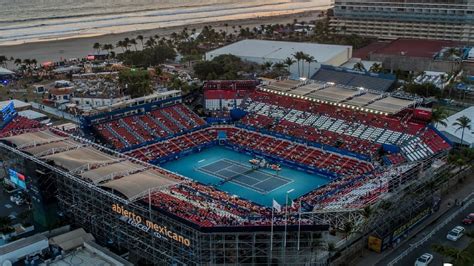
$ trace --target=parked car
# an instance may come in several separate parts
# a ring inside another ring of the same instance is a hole
[[[425,253],[419,257],[415,262],[415,266],[426,266],[430,264],[430,263],[433,259],[433,255],[428,253]]]
[[[465,230],[464,227],[460,226],[457,226],[451,230],[447,235],[447,239],[452,241],[456,241],[463,236]]]
[[[465,225],[469,225],[474,223],[474,213],[471,213],[465,217],[462,221],[463,224]]]

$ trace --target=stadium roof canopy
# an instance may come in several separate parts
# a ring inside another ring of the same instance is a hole
[[[105,180],[110,179],[114,177],[114,175],[118,175],[139,170],[143,170],[144,168],[143,166],[136,164],[128,160],[124,161],[111,164],[82,173],[81,176],[90,180],[94,183],[97,184]]]
[[[349,89],[338,86],[331,86],[324,88],[325,89],[318,90],[309,94],[308,97],[316,98],[322,100],[339,103],[347,99],[355,96],[361,93],[360,91],[356,90]]]
[[[4,138],[4,139],[20,148],[27,146],[35,146],[48,143],[50,143],[66,139],[55,134],[48,130],[42,130],[44,131],[31,132],[18,135]]]
[[[351,99],[345,102],[348,104],[361,107],[367,105],[372,102],[383,97],[382,96],[381,94],[370,93],[367,93],[360,95]]]
[[[2,138],[1,140],[14,145],[20,150],[31,154],[39,159],[45,159],[53,161],[55,165],[67,170],[88,182],[108,188],[113,190],[119,192],[129,200],[134,200],[150,191],[159,190],[177,184],[181,180],[171,177],[175,175],[166,175],[166,170],[156,168],[153,166],[139,162],[133,162],[128,158],[107,153],[89,143],[83,141],[72,137],[62,137],[47,129],[41,131],[26,133],[10,137]]]
[[[171,186],[179,183],[175,180],[165,176],[153,170],[144,171],[118,179],[108,182],[102,185],[104,187],[110,188],[120,192],[130,200],[138,196],[146,194],[152,188],[162,187],[162,188]]]
[[[48,144],[38,145],[26,148],[23,150],[35,156],[39,156],[40,157],[47,154],[49,152],[53,152],[59,150],[69,150],[75,147],[79,147],[82,146],[80,143],[68,140],[62,140],[64,141],[59,141],[47,143]]]
[[[90,165],[111,163],[116,160],[116,158],[104,153],[90,147],[83,147],[66,151],[42,157],[54,161],[56,165],[60,166],[70,171],[78,169],[83,167],[89,170]]]
[[[301,82],[293,80],[281,80],[283,81],[278,81],[272,82],[267,85],[268,88],[276,91],[285,92],[290,91],[298,87],[301,83]]]
[[[416,104],[417,103],[413,100],[409,100],[397,98],[391,96],[384,98],[383,98],[372,103],[366,106],[367,108],[389,113],[392,114],[397,113],[402,110]]]
[[[323,82],[327,82],[354,87],[362,87],[366,89],[374,91],[385,92],[389,90],[392,86],[396,80],[395,76],[387,74],[381,74],[357,71],[349,69],[338,67],[325,66],[321,66],[321,68],[313,75],[311,79]]]
[[[299,87],[291,91],[292,94],[299,95],[303,96],[322,89],[326,87],[326,85],[321,83],[311,83],[304,86]]]
[[[471,119],[471,130],[467,129],[464,130],[463,144],[468,146],[472,148],[474,147],[474,106],[465,109],[459,112],[452,115],[445,120],[447,127],[440,124],[437,125],[437,129],[443,133],[452,141],[458,144],[462,143],[461,142],[462,134],[462,129],[457,129],[459,128],[453,125],[459,117],[465,116]]]
[[[368,112],[387,114],[395,114],[403,110],[416,104],[416,100],[408,100],[396,97],[390,96],[381,92],[369,91],[363,88],[345,86],[329,82],[324,83],[316,81],[313,81],[305,85],[300,85],[290,90],[280,91],[274,89],[273,83],[261,86],[260,88],[264,91],[286,96],[318,102],[340,106]]]

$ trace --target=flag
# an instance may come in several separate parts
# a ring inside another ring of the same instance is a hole
[[[299,207],[296,200],[294,200],[293,202],[292,200],[291,207],[295,209],[296,209],[300,208]]]
[[[288,196],[287,195],[287,199],[286,206],[289,206],[294,207],[295,202]]]
[[[279,212],[281,212],[281,206],[278,202],[273,199],[272,207],[278,211]]]

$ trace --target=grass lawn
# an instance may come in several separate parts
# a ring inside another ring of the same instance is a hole
[[[456,261],[454,264],[454,265],[459,266],[470,266],[474,265],[474,241],[471,241],[471,242],[467,248],[463,251],[466,251],[469,257],[470,258],[466,261]]]

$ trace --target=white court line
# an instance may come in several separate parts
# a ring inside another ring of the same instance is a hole
[[[260,180],[246,174],[241,175],[259,182],[252,184],[247,184],[235,179],[228,181],[263,194],[267,194],[291,183],[295,182],[295,180],[289,179],[275,175],[262,171],[259,172],[263,174],[268,177],[264,180]],[[214,175],[224,180],[228,178],[227,176],[221,175],[218,173],[224,170],[237,174],[241,174],[243,173],[236,172],[228,168],[235,166],[240,166],[248,169],[248,166],[232,160],[225,158],[210,163],[205,165],[198,168],[198,170],[211,175]],[[284,184],[279,186],[269,191],[261,189],[255,186],[261,183],[269,180],[270,179],[275,179],[286,182]],[[223,161],[230,164],[230,165],[215,172],[209,171],[210,170],[200,169],[213,164],[217,163]]]

